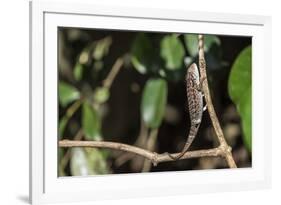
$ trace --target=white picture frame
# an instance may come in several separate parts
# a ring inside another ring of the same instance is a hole
[[[54,202],[69,202],[136,197],[170,195],[245,190],[263,188],[269,188],[271,184],[271,127],[270,123],[271,115],[271,109],[265,109],[271,107],[271,82],[269,81],[271,74],[271,17],[260,16],[187,11],[183,10],[167,10],[144,8],[109,7],[89,4],[37,1],[30,3],[30,19],[31,23],[30,32],[30,105],[31,110],[30,119],[30,200],[32,204],[40,204]],[[171,172],[136,174],[110,175],[82,177],[57,177],[57,60],[57,30],[59,26],[86,28],[96,28],[125,30],[160,31],[230,35],[252,36],[253,93],[252,100],[253,104],[252,129],[253,136],[252,155],[252,168],[175,172]]]

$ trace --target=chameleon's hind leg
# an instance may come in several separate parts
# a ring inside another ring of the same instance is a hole
[[[199,85],[197,84],[194,85],[194,87],[197,91],[201,92],[204,97],[203,90],[203,84],[204,80],[208,79],[205,77],[207,76],[200,78]]]
[[[205,76],[200,78],[199,87],[199,89],[202,93],[203,89],[203,84],[206,79],[207,81],[207,77]]]

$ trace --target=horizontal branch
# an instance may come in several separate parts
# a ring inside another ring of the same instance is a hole
[[[101,148],[105,148],[118,150],[128,152],[142,156],[151,161],[154,165],[155,166],[159,163],[163,162],[174,161],[168,154],[168,153],[159,154],[155,152],[151,152],[151,151],[134,146],[126,144],[114,142],[102,141],[80,141],[66,140],[62,140],[60,141],[59,142],[59,147],[84,147]],[[204,157],[223,157],[224,155],[224,151],[220,148],[222,147],[216,147],[218,148],[206,149],[202,150],[190,151],[186,152],[179,160],[186,159]],[[175,157],[180,153],[175,153],[170,155]]]

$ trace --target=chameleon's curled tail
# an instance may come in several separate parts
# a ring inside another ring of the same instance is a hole
[[[203,95],[201,87],[200,78],[200,74],[197,66],[194,62],[187,70],[186,79],[186,88],[188,103],[188,109],[190,117],[191,125],[188,137],[184,147],[180,154],[174,155],[169,154],[170,158],[174,159],[175,160],[179,159],[186,153],[193,141],[196,135],[200,125],[202,119],[203,111]]]
[[[182,151],[176,156],[174,156],[169,153],[168,152],[169,157],[173,159],[173,160],[177,160],[181,158],[187,151],[192,143],[197,133],[198,129],[199,126],[191,126],[191,127],[188,138]]]

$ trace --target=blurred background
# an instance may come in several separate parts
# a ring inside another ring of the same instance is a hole
[[[194,62],[198,63],[198,43],[196,34],[181,34],[81,29],[73,28],[58,28],[59,107],[59,140],[65,139],[76,140],[101,140],[118,142],[130,144],[161,153],[166,152],[178,152],[182,150],[190,128],[190,122],[187,104],[185,78],[187,66]],[[234,159],[238,167],[251,167],[251,37],[205,35],[205,54],[207,66],[208,80],[214,106],[227,141],[233,149]],[[141,157],[127,153],[114,150],[86,148],[59,148],[58,160],[58,176],[74,176],[104,174],[191,170],[227,168],[227,164],[220,158],[200,158],[161,163],[154,167]],[[212,127],[208,112],[204,112],[199,131],[189,150],[206,149],[218,146],[218,142]]]

